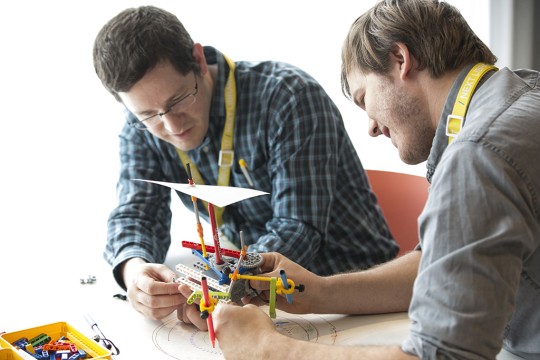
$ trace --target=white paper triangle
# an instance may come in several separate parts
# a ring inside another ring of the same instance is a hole
[[[269,193],[248,188],[243,188],[227,186],[203,185],[193,185],[182,183],[174,183],[158,181],[138,179],[134,179],[134,180],[147,182],[162,185],[208,202],[218,207],[222,207],[253,197],[269,194]]]

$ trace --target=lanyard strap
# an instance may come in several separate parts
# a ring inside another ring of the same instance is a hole
[[[446,133],[448,137],[448,143],[450,144],[462,129],[465,115],[467,111],[469,103],[476,87],[484,75],[489,71],[494,70],[499,70],[495,66],[483,63],[478,63],[470,70],[462,83],[455,101],[452,113],[447,116]]]
[[[228,186],[230,181],[230,173],[234,158],[233,144],[235,120],[236,100],[236,84],[234,75],[235,67],[235,63],[225,55],[223,55],[229,67],[229,75],[224,89],[224,93],[226,116],[218,162],[219,168],[217,185],[222,186]],[[190,159],[188,154],[177,148],[177,151],[185,169],[189,163],[195,184],[205,185],[204,181],[197,167]],[[216,221],[219,228],[223,223],[222,215],[226,207],[220,207],[214,206]],[[207,202],[203,201],[206,209],[208,206]]]

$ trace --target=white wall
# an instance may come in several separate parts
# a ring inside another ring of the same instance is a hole
[[[2,50],[0,58],[2,72],[0,164],[0,261],[5,265],[6,254],[10,254],[10,260],[33,265],[38,260],[67,267],[100,259],[106,236],[106,219],[115,202],[115,185],[118,167],[117,150],[117,134],[122,124],[122,118],[118,106],[96,78],[92,63],[92,48],[94,37],[105,22],[124,8],[146,4],[139,0],[91,1],[7,1],[0,12],[0,31]],[[401,164],[396,151],[387,139],[368,137],[365,114],[342,96],[339,81],[341,44],[351,23],[375,1],[369,0],[323,2],[279,0],[260,2],[247,0],[227,1],[177,1],[155,0],[152,4],[163,7],[177,14],[196,41],[217,47],[233,59],[254,60],[272,59],[286,61],[304,68],[318,79],[341,109],[352,138],[366,168],[424,174],[424,164],[412,167]],[[489,29],[487,1],[454,0],[479,36],[487,42]],[[0,278],[7,271],[0,264]]]

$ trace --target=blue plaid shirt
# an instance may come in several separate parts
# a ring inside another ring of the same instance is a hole
[[[313,78],[298,68],[279,62],[240,62],[236,63],[237,103],[234,138],[235,163],[231,170],[230,186],[250,187],[236,160],[245,159],[256,189],[271,193],[227,206],[223,216],[224,224],[220,229],[233,243],[239,245],[239,230],[243,231],[249,251],[265,252],[278,251],[317,274],[325,275],[356,269],[367,268],[395,257],[399,248],[393,239],[370,187],[365,173],[336,106]],[[122,285],[117,266],[131,257],[140,257],[151,263],[163,263],[171,241],[170,233],[171,217],[169,188],[131,180],[137,178],[182,183],[187,183],[187,176],[175,148],[146,131],[137,130],[126,124],[120,135],[121,172],[117,188],[119,204],[111,214],[108,223],[108,240],[104,257],[113,267],[116,280]],[[208,64],[218,63],[218,72],[211,107],[208,133],[200,146],[188,153],[208,185],[217,185],[218,159],[225,117],[223,90],[229,69],[221,53],[210,47],[205,47]],[[178,193],[183,203],[193,210],[190,196]],[[199,203],[200,215],[207,219],[207,210]],[[127,113],[128,121],[134,120],[132,114]]]

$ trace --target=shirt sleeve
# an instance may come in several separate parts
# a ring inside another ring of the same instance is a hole
[[[130,258],[139,257],[149,262],[156,263],[163,262],[171,241],[170,234],[171,217],[170,202],[170,189],[134,179],[149,179],[162,180],[163,176],[160,163],[162,154],[156,149],[155,142],[148,133],[134,129],[126,124],[120,135],[120,174],[117,186],[118,205],[111,213],[108,220],[108,236],[104,256],[108,263],[112,265],[114,276],[119,285],[125,289],[125,285],[119,273],[119,265]]]
[[[429,198],[420,220],[420,232],[423,255],[415,285],[409,314],[412,322],[410,335],[403,345],[403,349],[424,359],[494,359],[501,348],[504,330],[514,311],[516,293],[519,285],[523,259],[534,250],[534,243],[531,228],[535,222],[530,200],[529,191],[512,162],[488,146],[464,141],[448,147],[434,175]]]
[[[275,92],[268,110],[268,162],[266,167],[271,181],[271,201],[272,215],[266,223],[266,233],[259,237],[256,243],[250,246],[250,250],[259,252],[278,251],[304,266],[312,265],[314,257],[325,244],[331,213],[331,207],[336,195],[336,181],[342,146],[338,139],[348,140],[343,132],[342,120],[338,110],[319,85],[309,82],[301,84],[294,83]],[[302,82],[302,79],[293,80],[288,80]]]

